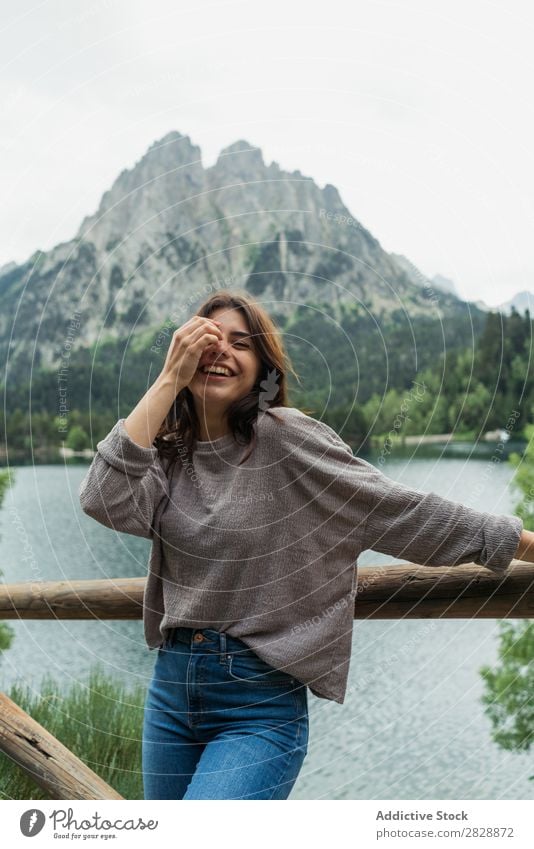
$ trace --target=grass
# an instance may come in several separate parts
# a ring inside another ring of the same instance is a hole
[[[98,666],[91,671],[87,684],[77,682],[66,692],[49,676],[43,679],[40,694],[25,686],[13,685],[8,694],[10,698],[126,799],[143,799],[141,764],[141,742],[145,686],[139,685],[130,689],[106,676]],[[11,799],[44,800],[50,797],[10,759],[0,752],[0,798]]]

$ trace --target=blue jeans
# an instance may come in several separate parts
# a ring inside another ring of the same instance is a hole
[[[308,746],[308,707],[306,686],[285,672],[274,668],[262,660],[240,640],[216,630],[176,627],[159,650],[145,701],[142,747],[142,767],[145,799],[287,799],[300,771]]]

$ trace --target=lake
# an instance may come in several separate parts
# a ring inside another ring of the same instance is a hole
[[[355,621],[348,696],[343,706],[310,695],[310,749],[290,799],[534,799],[534,782],[527,779],[534,773],[533,753],[506,753],[490,740],[490,724],[479,701],[484,688],[478,669],[497,660],[498,623],[488,620]],[[80,508],[76,491],[88,464],[15,466],[16,481],[0,512],[0,564],[5,582],[145,576],[151,541],[113,532],[90,519]],[[97,662],[111,675],[147,685],[156,656],[146,648],[141,622],[53,621],[14,621],[15,639],[0,661],[3,691],[16,681],[38,688],[45,670],[68,685],[75,680],[86,681],[90,667]],[[381,468],[388,477],[421,490],[432,491],[473,508],[498,513],[512,513],[517,495],[511,491],[512,466],[504,461],[492,462],[492,449],[484,446],[484,456],[474,454],[472,449],[442,452],[437,446],[425,447],[424,455],[396,447]],[[400,562],[368,550],[360,559],[360,565]]]

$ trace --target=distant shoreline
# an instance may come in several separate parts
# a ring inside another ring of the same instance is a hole
[[[14,449],[6,452],[2,445],[0,449],[0,465],[5,467],[8,456],[12,464],[16,465],[22,461],[24,465],[29,465],[34,458],[42,463],[51,463],[55,464],[69,460],[74,459],[91,461],[97,452],[89,448],[78,451],[62,446],[51,448],[35,448],[32,454],[20,449]],[[475,437],[471,434],[446,433],[442,434],[409,434],[405,435],[401,434],[394,435],[391,446],[444,445],[451,443],[470,443],[475,444]],[[502,431],[488,431],[478,440],[479,444],[498,444],[501,440],[505,445],[508,440],[501,437]],[[371,453],[383,447],[389,434],[378,436],[370,436],[368,443],[368,449]],[[526,441],[520,437],[513,440],[521,442]]]
[[[438,434],[404,434],[400,433],[393,441],[399,444],[409,445],[426,444],[446,444],[450,442],[470,442],[475,443],[475,437],[471,434],[452,433]],[[509,434],[503,430],[487,431],[478,441],[490,443],[498,443],[501,441],[505,444],[509,439]],[[383,444],[388,437],[388,433],[381,436],[374,436],[370,437],[370,445],[375,448]]]

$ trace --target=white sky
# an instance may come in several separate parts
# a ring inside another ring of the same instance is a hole
[[[387,250],[403,253],[427,275],[441,273],[454,279],[462,297],[496,305],[522,289],[534,290],[533,52],[534,10],[527,1],[429,0],[268,0],[57,0],[53,2],[3,0],[0,27],[0,173],[3,201],[0,205],[0,263],[26,260],[37,248],[45,250],[73,237],[84,215],[95,212],[102,194],[123,168],[133,166],[153,142],[173,129],[189,136],[202,150],[204,166],[212,165],[222,148],[242,137],[262,149],[265,161],[313,177],[321,187],[333,182],[350,210]]]

